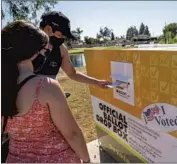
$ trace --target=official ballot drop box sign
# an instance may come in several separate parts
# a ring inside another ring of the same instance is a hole
[[[87,73],[90,76],[100,79],[105,79],[117,85],[112,88],[102,89],[98,87],[90,85],[91,100],[92,102],[94,117],[96,124],[98,139],[104,149],[119,162],[124,162],[131,163],[135,162],[139,163],[146,162],[177,162],[177,50],[141,50],[135,49],[133,50],[86,50],[85,54]]]

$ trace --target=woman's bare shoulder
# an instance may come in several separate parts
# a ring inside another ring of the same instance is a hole
[[[49,77],[44,76],[40,76],[43,78],[43,87],[42,92],[44,97],[44,93],[46,98],[47,99],[48,99],[56,97],[62,96],[63,92],[61,87],[58,81]]]

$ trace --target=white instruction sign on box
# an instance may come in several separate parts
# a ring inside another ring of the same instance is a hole
[[[131,63],[127,63],[111,61],[111,76],[113,84],[117,84],[116,85],[116,86],[114,85],[113,90],[113,94],[114,98],[116,98],[124,102],[134,106],[134,88],[133,71],[133,65]]]
[[[134,149],[137,153],[141,155],[147,160],[151,163],[163,163],[161,162],[168,163],[177,163],[177,142],[176,138],[167,133],[162,131],[158,132],[157,131],[155,126],[155,129],[152,123],[150,128],[147,125],[144,121],[144,119],[135,117],[119,108],[116,107],[111,104],[96,97],[92,96],[91,97],[94,115],[94,120],[101,126],[106,129],[119,139],[126,145]],[[177,112],[177,110],[173,110],[173,115],[176,116]],[[177,129],[173,128],[172,131]]]

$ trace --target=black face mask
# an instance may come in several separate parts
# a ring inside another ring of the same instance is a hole
[[[50,39],[50,43],[54,46],[59,46],[63,44],[65,40],[64,38],[58,38],[54,36],[51,36]]]
[[[34,70],[34,73],[38,73],[42,70],[44,63],[45,65],[46,60],[50,54],[51,52],[48,48],[47,51],[43,54],[39,54],[32,62]]]

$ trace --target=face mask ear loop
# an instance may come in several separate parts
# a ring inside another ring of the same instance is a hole
[[[38,69],[33,72],[36,73],[40,71],[43,67],[43,65],[44,65],[46,61],[46,57],[44,55],[40,54],[38,55],[42,55],[44,58],[43,62]]]
[[[43,67],[43,66],[46,62],[47,58],[45,54],[43,54],[39,51],[38,50],[38,55],[42,55],[44,58],[43,62],[39,67],[38,69],[33,72],[36,73],[40,71]],[[45,48],[44,47],[44,49],[45,49]]]

